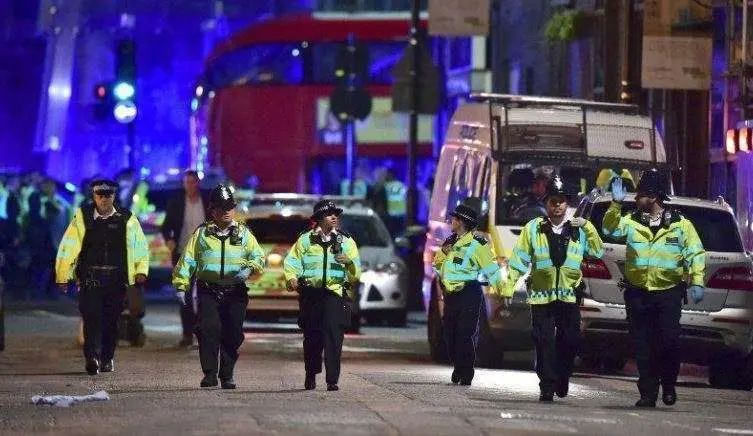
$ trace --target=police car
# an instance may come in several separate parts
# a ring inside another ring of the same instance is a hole
[[[251,319],[275,321],[281,318],[298,316],[298,293],[287,291],[283,271],[283,261],[289,250],[300,235],[311,227],[310,215],[314,203],[323,197],[301,194],[255,194],[247,198],[240,198],[236,218],[240,222],[244,222],[251,229],[267,255],[265,271],[259,276],[250,278],[248,282],[251,292],[247,313]],[[404,262],[397,254],[395,246],[385,225],[376,213],[370,208],[360,204],[362,200],[349,197],[326,196],[345,209],[340,218],[341,228],[352,236],[358,246],[362,264],[362,273],[357,292],[360,313],[352,324],[359,326],[361,315],[370,323],[385,323],[396,326],[406,325],[408,272]]]
[[[731,207],[721,199],[714,201],[683,197],[672,197],[667,205],[677,210],[693,223],[706,251],[705,298],[697,304],[690,301],[684,304],[681,317],[681,345],[682,361],[709,366],[709,381],[712,386],[751,389],[753,384],[753,265],[750,254],[744,250],[737,224]],[[583,337],[582,358],[587,365],[614,371],[621,369],[628,357],[635,356],[630,346],[623,293],[619,283],[624,278],[625,256],[625,240],[612,238],[602,232],[602,219],[611,201],[611,195],[595,193],[581,202],[575,214],[591,220],[605,243],[605,256],[601,259],[585,259],[582,268],[588,291],[581,308]],[[634,195],[628,194],[623,203],[623,212],[635,208]]]

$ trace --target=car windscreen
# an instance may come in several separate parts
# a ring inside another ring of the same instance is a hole
[[[341,228],[352,236],[358,246],[387,247],[389,235],[384,226],[376,215],[352,215],[344,214],[340,216]]]
[[[298,237],[308,228],[309,224],[308,218],[294,217],[287,218],[283,217],[268,217],[264,218],[256,218],[248,219],[246,223],[260,243],[265,244],[294,244]]]
[[[738,233],[737,225],[732,215],[724,211],[708,208],[679,205],[670,206],[677,210],[687,218],[694,226],[706,251],[719,252],[733,252],[738,253],[743,251],[742,243]],[[605,243],[624,244],[626,238],[615,238],[605,235],[602,228],[602,221],[605,213],[610,204],[608,201],[594,204],[590,218]],[[626,201],[623,205],[622,210],[624,214],[635,210],[635,203]]]

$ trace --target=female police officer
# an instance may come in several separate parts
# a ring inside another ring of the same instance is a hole
[[[335,391],[339,389],[337,385],[340,373],[340,362],[344,333],[344,329],[351,320],[345,305],[346,290],[358,281],[361,270],[359,254],[355,241],[347,234],[338,228],[338,216],[343,212],[332,201],[322,200],[315,205],[312,218],[317,224],[314,229],[306,232],[296,241],[284,261],[284,272],[288,289],[299,292],[300,309],[299,324],[304,333],[305,389],[310,390],[316,388],[315,377],[321,371],[323,350],[325,357],[327,391]]]
[[[451,214],[452,235],[443,243],[442,249],[436,252],[433,265],[441,280],[445,305],[444,321],[444,335],[450,359],[455,366],[450,381],[464,385],[470,385],[474,376],[475,352],[478,340],[479,318],[483,296],[481,283],[478,279],[479,275],[485,276],[488,282],[498,293],[502,291],[504,283],[499,266],[489,244],[483,236],[473,234],[472,230],[478,226],[479,222],[476,210],[465,204],[459,204]]]
[[[245,318],[248,296],[245,281],[251,274],[259,272],[263,269],[263,252],[256,239],[248,228],[234,221],[234,209],[236,205],[231,189],[219,184],[210,194],[209,208],[211,220],[204,223],[191,236],[173,272],[173,284],[177,290],[181,304],[187,304],[186,292],[190,287],[192,275],[196,278],[198,294],[198,332],[200,360],[204,376],[200,384],[201,388],[217,386],[219,377],[223,389],[234,389],[233,370],[238,357],[238,350],[243,341],[242,325]]]

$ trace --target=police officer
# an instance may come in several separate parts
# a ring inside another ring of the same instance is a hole
[[[690,292],[695,303],[700,302],[704,295],[705,251],[692,223],[677,211],[664,205],[668,199],[665,186],[661,176],[655,169],[643,173],[638,185],[635,199],[637,210],[622,214],[621,203],[627,195],[621,178],[615,178],[611,186],[613,201],[603,218],[603,231],[614,237],[626,237],[626,259],[624,295],[629,326],[635,349],[639,373],[638,386],[640,397],[636,407],[655,407],[660,382],[662,386],[662,401],[667,405],[673,405],[676,401],[675,387],[680,365],[679,346],[681,308],[687,292],[687,284],[683,278],[687,271],[690,281]]]
[[[567,397],[574,358],[577,352],[580,330],[580,314],[578,302],[584,285],[580,268],[584,255],[600,258],[603,254],[603,244],[594,226],[582,218],[565,219],[569,195],[560,176],[556,175],[547,182],[544,200],[547,216],[531,219],[522,229],[509,261],[509,278],[503,296],[512,297],[517,280],[531,269],[528,285],[527,302],[531,305],[532,331],[536,355],[536,369],[540,382],[540,402],[552,402],[555,393],[560,397]]]
[[[483,298],[483,293],[479,275],[484,276],[490,285],[499,293],[502,289],[504,283],[499,266],[489,244],[485,238],[472,232],[479,224],[476,210],[468,205],[460,204],[450,213],[452,234],[445,241],[441,249],[435,253],[433,265],[440,279],[445,305],[443,321],[445,340],[450,359],[454,366],[451,378],[453,384],[470,385],[474,376],[475,352],[478,340],[479,324],[479,314]]]
[[[182,305],[191,304],[185,293],[190,289],[192,275],[196,280],[198,299],[198,333],[200,362],[204,376],[200,383],[201,388],[217,386],[219,377],[222,389],[235,389],[236,385],[233,376],[234,369],[244,337],[242,329],[249,297],[245,281],[251,275],[262,271],[264,264],[264,254],[255,237],[249,229],[234,220],[236,203],[231,189],[221,183],[210,192],[209,207],[210,219],[194,231],[173,271],[173,282]]]
[[[347,290],[352,288],[357,282],[361,273],[361,267],[358,249],[355,242],[351,236],[339,229],[339,216],[343,211],[330,200],[321,200],[314,207],[312,220],[316,222],[315,228],[302,234],[290,250],[284,261],[284,272],[288,290],[299,292],[300,309],[299,314],[299,325],[304,333],[305,389],[311,390],[316,388],[316,374],[321,373],[323,350],[325,357],[327,391],[337,391],[340,372],[340,362],[345,328],[350,322],[350,317]]]
[[[123,308],[127,285],[144,284],[148,275],[149,255],[146,240],[138,220],[128,211],[114,206],[117,184],[111,180],[100,179],[92,181],[93,203],[85,204],[79,208],[64,234],[57,253],[56,266],[56,281],[63,292],[67,292],[69,282],[75,279],[80,289],[79,308],[83,321],[85,368],[89,375],[114,371],[114,354],[118,339],[117,322]]]

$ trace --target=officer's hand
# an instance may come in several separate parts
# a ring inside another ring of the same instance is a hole
[[[135,277],[135,283],[138,285],[142,285],[146,283],[147,277],[146,275],[142,274],[137,274]]]
[[[176,243],[175,240],[169,240],[165,242],[167,247],[172,253],[174,251],[176,247]]]
[[[186,299],[186,292],[182,291],[178,291],[180,292],[177,292],[177,298],[181,306],[185,306],[187,302]]]
[[[573,227],[581,227],[585,226],[586,222],[585,218],[579,217],[575,217],[571,219],[570,218],[570,222]]]
[[[57,283],[57,287],[58,287],[61,293],[66,294],[68,293],[69,287],[69,283]]]
[[[611,188],[612,196],[613,200],[617,202],[621,202],[625,199],[626,191],[623,185],[622,177],[615,177],[611,183]]]
[[[698,285],[694,285],[690,287],[690,291],[693,302],[696,304],[703,300],[704,296],[704,292],[705,292],[703,287]]]
[[[292,292],[298,292],[298,280],[295,278],[291,279],[287,282],[287,289]]]
[[[335,255],[335,260],[340,263],[345,265],[350,263],[350,259],[345,255],[343,253],[339,253]]]

